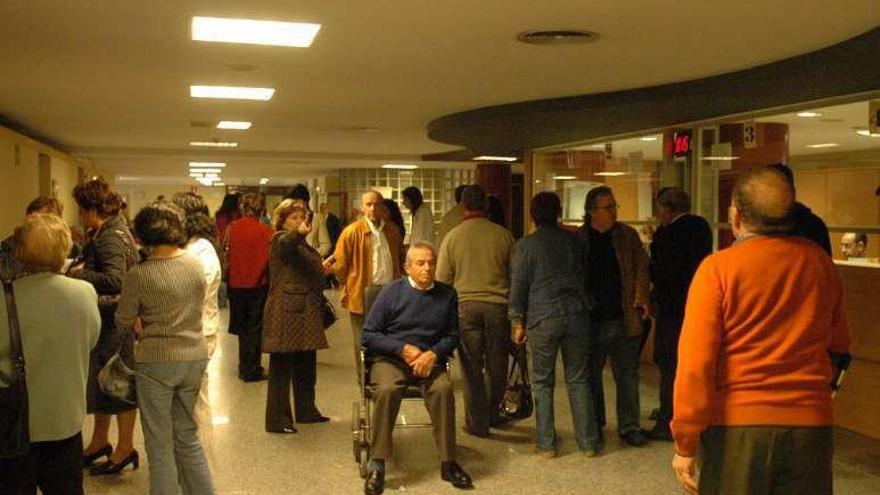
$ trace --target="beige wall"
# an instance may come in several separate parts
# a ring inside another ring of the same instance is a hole
[[[125,199],[128,204],[130,217],[133,218],[141,208],[157,198],[160,195],[164,195],[167,200],[171,200],[175,193],[186,192],[190,190],[188,185],[151,185],[117,184],[116,189]],[[225,188],[221,187],[198,187],[195,192],[202,195],[207,205],[212,216],[222,203],[222,200],[225,194]]]

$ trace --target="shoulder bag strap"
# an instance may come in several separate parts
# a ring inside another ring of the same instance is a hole
[[[19,323],[15,301],[13,285],[11,281],[4,281],[3,283],[9,326],[10,352],[13,368],[13,380],[24,382],[26,377],[25,370],[25,362],[23,353]]]

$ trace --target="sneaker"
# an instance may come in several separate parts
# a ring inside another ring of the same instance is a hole
[[[541,448],[536,445],[532,446],[532,453],[538,457],[545,459],[552,459],[558,456],[555,448],[551,449],[547,449]]]

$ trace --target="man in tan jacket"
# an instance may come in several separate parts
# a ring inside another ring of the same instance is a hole
[[[585,222],[578,232],[578,236],[584,247],[587,294],[592,300],[589,385],[594,401],[601,440],[605,419],[604,395],[602,383],[602,374],[606,361],[610,359],[617,390],[617,428],[621,441],[632,446],[644,446],[648,440],[641,431],[639,420],[639,353],[642,329],[642,320],[650,317],[650,292],[649,261],[638,234],[634,229],[617,221],[617,204],[611,189],[605,185],[589,190],[585,203]]]
[[[403,244],[399,231],[392,223],[386,221],[386,215],[382,206],[382,195],[376,191],[368,191],[362,195],[362,205],[363,217],[347,226],[340,235],[333,256],[324,263],[325,267],[331,268],[341,285],[342,295],[341,304],[349,312],[353,334],[353,343],[355,360],[359,381],[363,375],[360,353],[361,332],[364,322],[365,295],[367,287],[384,285],[400,277]]]

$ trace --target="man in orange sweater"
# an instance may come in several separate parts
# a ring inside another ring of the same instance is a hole
[[[788,230],[795,191],[781,172],[765,166],[746,171],[734,188],[729,220],[737,240],[733,246],[704,259],[690,286],[679,352],[672,427],[676,453],[672,466],[681,485],[692,494],[698,492],[695,477],[697,452],[701,454],[700,494],[832,493],[832,411],[830,386],[834,373],[831,356],[849,352],[849,334],[843,306],[841,281],[829,257],[812,241],[780,235]]]

